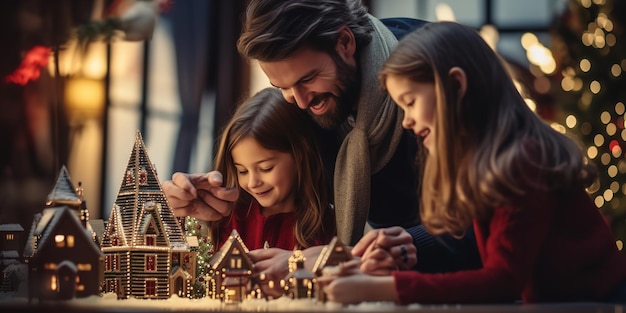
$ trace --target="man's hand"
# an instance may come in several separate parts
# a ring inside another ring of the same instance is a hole
[[[213,171],[206,174],[190,174],[177,172],[172,175],[172,180],[163,182],[162,187],[164,192],[173,211],[176,216],[190,216],[205,221],[215,221],[230,215],[239,196],[239,192],[237,188],[226,188],[222,187],[223,180],[221,172]]]
[[[405,230],[401,227],[396,226],[387,228],[373,230],[365,234],[357,243],[352,250],[352,254],[362,258],[361,270],[366,273],[375,274],[380,275],[390,271],[393,267],[390,267],[389,260],[393,260],[397,269],[402,270],[410,269],[417,264],[417,260],[416,247],[414,246],[412,236]]]

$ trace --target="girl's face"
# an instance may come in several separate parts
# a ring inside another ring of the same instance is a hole
[[[254,139],[250,137],[241,138],[232,150],[231,155],[237,171],[238,182],[240,187],[254,197],[264,209],[262,213],[265,217],[277,213],[294,211],[295,194],[297,175],[297,168],[294,160],[291,154],[267,149],[262,146]]]
[[[386,79],[386,88],[391,97],[394,101],[404,112],[404,117],[402,123],[403,128],[412,130],[415,135],[423,137],[423,143],[430,155],[434,153],[435,133],[434,117],[436,104],[436,97],[434,83],[422,83],[413,81],[407,77],[398,75],[389,75]]]

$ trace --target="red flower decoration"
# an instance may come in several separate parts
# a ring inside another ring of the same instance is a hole
[[[36,46],[27,52],[19,67],[12,73],[5,78],[5,81],[9,83],[13,83],[21,85],[26,85],[29,81],[38,79],[40,75],[40,68],[48,65],[49,57],[51,52],[50,48],[42,46]]]

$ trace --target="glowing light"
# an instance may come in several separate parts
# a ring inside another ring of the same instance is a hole
[[[616,77],[620,76],[622,71],[620,66],[619,64],[615,64],[611,66],[611,74],[615,77]]]
[[[556,69],[556,63],[550,50],[544,46],[540,43],[539,43],[528,46],[530,47],[527,50],[527,57],[529,61],[533,64],[537,65],[544,73],[549,74],[553,73]]]
[[[610,150],[614,157],[616,158],[620,157],[622,153],[622,149],[617,140],[612,140],[610,144]]]
[[[605,111],[603,111],[600,116],[600,118],[603,124],[608,124],[611,120],[611,116],[609,112]]]
[[[604,165],[608,165],[611,161],[611,155],[608,153],[603,153],[601,157],[600,158],[602,164]]]
[[[575,116],[570,114],[570,115],[567,116],[565,121],[568,128],[569,127],[570,129],[575,127],[577,123],[577,120]]]
[[[618,173],[617,166],[613,165],[612,165],[608,167],[607,171],[608,175],[612,178],[614,178],[617,174]],[[610,201],[610,199],[607,199],[607,201]],[[609,189],[608,191],[610,191]]]
[[[499,40],[499,34],[497,28],[492,25],[486,25],[483,26],[480,30],[480,34],[481,36],[490,47],[495,51],[496,49],[497,43]]]
[[[525,98],[524,100],[529,108],[534,112],[535,110],[536,112],[536,105],[535,101],[529,98]]]
[[[617,41],[616,36],[614,34],[610,33],[611,34],[607,34],[605,39],[607,44],[607,45],[611,47],[615,45]]]
[[[588,72],[591,68],[591,62],[587,59],[582,59],[579,63],[579,65],[580,69],[584,72]]]
[[[603,5],[605,4],[605,0],[592,0],[594,4],[599,5]]]
[[[622,102],[617,102],[615,106],[615,112],[620,115],[624,114],[626,108]]]
[[[599,147],[603,145],[604,143],[604,136],[600,134],[596,134],[598,135],[594,136],[594,144]]]
[[[565,76],[561,81],[561,86],[564,91],[571,91],[573,90],[575,85],[575,81],[574,78]]]
[[[621,174],[626,173],[626,162],[624,160],[620,160],[618,163],[618,169]]]
[[[439,21],[456,21],[456,19],[453,11],[449,5],[444,3],[440,3],[435,7],[435,11],[436,19]]]
[[[594,37],[592,33],[584,32],[581,38],[582,43],[586,46],[590,46],[592,45],[594,41]]]
[[[623,131],[622,129],[621,136],[624,141],[626,141],[626,129],[624,129]],[[626,125],[626,122],[625,123]]]
[[[612,191],[607,189],[607,190],[604,191],[603,196],[606,202],[608,202],[612,200],[613,198],[613,193]]]
[[[598,153],[598,149],[594,146],[589,146],[587,150],[587,154],[590,159],[595,159],[597,157]]]
[[[574,81],[574,86],[573,91],[578,91],[582,89],[583,85],[582,79],[578,78],[575,78]]]
[[[604,204],[604,198],[601,196],[597,196],[594,200],[595,205],[598,207],[602,207]]]
[[[528,32],[526,33],[524,33],[521,38],[521,43],[524,49],[528,50],[531,46],[536,45],[539,43],[538,39],[535,34]]]
[[[550,125],[552,128],[560,133],[565,134],[566,132],[565,127],[562,125],[558,123],[551,123]]]
[[[612,193],[617,193],[619,190],[619,183],[617,181],[613,181],[610,185],[611,192],[612,191],[614,192]]]
[[[622,251],[623,247],[623,242],[621,240],[617,240],[616,243],[616,245],[619,251]]]
[[[606,131],[609,136],[613,136],[617,131],[617,128],[615,124],[613,123],[609,123],[606,127]]]

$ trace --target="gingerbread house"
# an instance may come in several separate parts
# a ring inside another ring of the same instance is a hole
[[[87,207],[82,198],[82,189],[75,188],[64,165],[60,171],[55,185],[47,198],[43,211],[35,215],[33,221],[24,250],[24,259],[28,267],[29,298],[37,298],[41,300],[57,300],[96,295],[100,293],[100,288],[103,278],[103,256],[95,240],[95,236],[88,219]]]
[[[324,246],[317,259],[312,270],[314,274],[318,277],[322,275],[322,269],[327,266],[336,266],[344,262],[350,261],[352,257],[351,253],[336,235],[329,243],[328,245]],[[326,302],[326,295],[320,287],[318,283],[314,285],[315,295],[319,301]]]
[[[236,230],[233,230],[229,237],[219,250],[212,257],[210,261],[209,280],[207,280],[209,297],[221,300],[226,303],[238,303],[246,299],[248,291],[252,288],[251,276],[253,267],[253,263],[248,255],[249,251],[245,244]]]
[[[102,238],[101,249],[105,256],[104,291],[116,293],[119,299],[135,298],[148,299],[166,299],[173,295],[184,297],[192,297],[196,268],[196,252],[192,251],[186,240],[182,227],[172,212],[163,192],[154,167],[149,158],[141,134],[137,132],[128,163],[123,175],[120,187]]]

